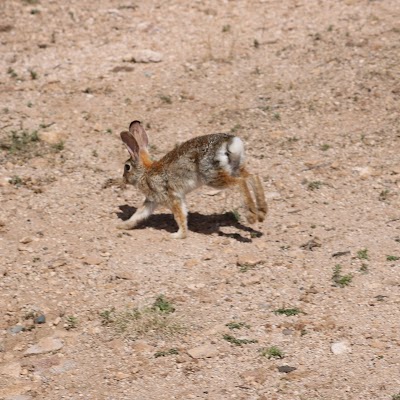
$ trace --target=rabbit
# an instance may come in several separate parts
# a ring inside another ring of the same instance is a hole
[[[193,138],[177,146],[158,161],[151,161],[148,149],[149,139],[140,121],[134,120],[129,127],[129,131],[123,131],[120,135],[123,142],[126,146],[130,155],[124,166],[123,179],[125,183],[135,185],[145,196],[145,201],[130,218],[117,226],[120,229],[131,229],[151,215],[158,205],[165,206],[171,210],[178,226],[178,231],[172,234],[173,238],[182,239],[187,237],[188,230],[187,223],[187,210],[184,195],[203,185],[220,189],[234,186],[238,186],[242,194],[246,208],[246,215],[248,223],[262,222],[267,214],[267,206],[260,178],[249,173],[244,166],[245,155],[243,142],[239,137],[225,133],[210,134]],[[256,202],[252,199],[248,184],[252,187]]]

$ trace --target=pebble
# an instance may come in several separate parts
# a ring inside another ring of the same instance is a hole
[[[67,264],[67,260],[64,258],[58,258],[56,259],[51,261],[48,266],[49,269],[54,269],[63,266]]]
[[[350,344],[347,340],[343,340],[343,341],[332,343],[331,348],[332,353],[336,355],[346,354],[347,353],[351,353],[352,351]]]
[[[40,315],[34,319],[34,323],[37,324],[44,324],[46,322],[46,318],[44,314]]]
[[[286,365],[283,365],[278,367],[278,371],[282,373],[289,373],[294,371],[298,368]]]
[[[137,50],[132,53],[132,55],[125,59],[123,60],[126,61],[138,63],[157,63],[162,61],[163,57],[162,53],[147,49],[143,49],[141,50]]]
[[[116,271],[116,275],[115,273],[116,278],[124,280],[135,280],[136,276],[135,275],[132,271],[126,270],[121,270],[117,272]]]
[[[103,261],[104,260],[100,257],[95,255],[90,255],[86,257],[85,256],[84,260],[83,260],[85,264],[92,265],[98,265],[102,263]]]
[[[16,334],[23,331],[24,329],[25,328],[21,325],[16,325],[12,327],[9,330],[10,333],[15,334]]]
[[[37,344],[31,346],[25,351],[24,355],[26,356],[30,355],[43,354],[60,350],[63,346],[63,342],[58,338],[52,337],[45,337],[40,340]]]
[[[260,258],[260,257],[253,253],[244,253],[246,254],[238,255],[237,260],[237,265],[240,266],[247,266],[251,267],[255,266],[264,262],[264,260]]]
[[[373,169],[371,167],[367,166],[368,167],[359,167],[354,169],[359,173],[359,177],[363,180],[365,180],[371,177],[374,173]]]
[[[191,349],[186,352],[192,357],[192,358],[197,359],[209,358],[217,356],[219,352],[216,346],[209,344],[204,344],[206,345],[199,346]]]
[[[19,251],[23,252],[25,251],[29,253],[33,253],[33,249],[30,247],[25,246],[21,245],[19,245],[18,248]]]
[[[30,237],[25,237],[21,239],[20,238],[20,243],[25,244],[27,244],[33,241],[34,240]]]

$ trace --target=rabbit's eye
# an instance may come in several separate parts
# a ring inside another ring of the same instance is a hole
[[[130,171],[131,167],[131,165],[129,164],[125,164],[125,171]]]

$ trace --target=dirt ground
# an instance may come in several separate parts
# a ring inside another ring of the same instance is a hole
[[[50,399],[165,400],[175,399],[336,400],[355,399],[400,400],[400,3],[396,0],[336,0],[143,1],[117,0],[81,1],[7,0],[0,2],[0,278],[0,400]],[[245,141],[248,168],[261,176],[270,210],[265,222],[251,226],[244,220],[240,197],[235,191],[223,192],[204,187],[188,196],[190,237],[176,241],[169,236],[177,227],[169,211],[161,209],[136,230],[120,231],[115,226],[130,215],[143,199],[141,193],[120,183],[127,153],[118,135],[134,119],[141,120],[149,133],[153,158],[159,158],[179,142],[207,133],[234,132]]]

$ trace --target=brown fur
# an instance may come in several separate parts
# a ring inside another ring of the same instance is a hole
[[[118,227],[122,229],[132,229],[139,222],[149,216],[159,204],[170,208],[180,229],[172,236],[176,238],[183,238],[187,236],[187,215],[185,203],[185,194],[202,185],[207,185],[217,188],[226,188],[238,185],[247,210],[246,214],[247,220],[251,223],[264,220],[267,210],[263,188],[259,177],[251,174],[246,170],[243,164],[244,156],[244,148],[240,139],[230,134],[215,134],[196,137],[176,147],[161,159],[153,162],[150,158],[148,151],[148,137],[139,121],[133,121],[130,125],[129,132],[125,131],[121,133],[121,138],[127,147],[131,157],[125,164],[124,180],[136,186],[146,197],[145,202],[130,219]],[[254,193],[255,203],[250,192],[249,184]]]

